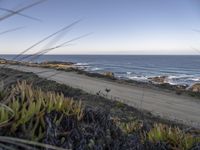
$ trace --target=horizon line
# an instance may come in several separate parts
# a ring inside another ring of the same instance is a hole
[[[59,55],[105,55],[103,56],[108,55],[126,55],[135,56],[133,55],[138,56],[199,56],[200,54],[200,53],[198,54],[45,54],[41,56]],[[3,55],[20,55],[18,54],[0,54],[0,56]],[[31,54],[21,54],[24,55],[33,55]]]

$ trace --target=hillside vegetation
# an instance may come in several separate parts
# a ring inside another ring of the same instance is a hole
[[[7,89],[3,89],[1,93],[0,122],[1,120],[0,145],[3,149],[9,148],[20,149],[26,149],[31,146],[32,148],[41,149],[45,147],[51,147],[51,149],[65,148],[70,149],[139,149],[167,149],[186,150],[199,148],[200,138],[196,135],[184,131],[176,127],[170,127],[169,125],[161,124],[155,124],[151,126],[147,124],[142,120],[135,120],[127,122],[124,122],[110,116],[109,112],[91,107],[84,106],[80,100],[74,100],[70,97],[66,97],[61,93],[50,91],[43,92],[40,88],[35,88],[30,84],[25,81],[21,81]]]

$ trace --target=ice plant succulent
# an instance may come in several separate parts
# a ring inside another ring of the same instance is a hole
[[[18,82],[18,84],[14,87],[13,88],[11,93],[15,93],[10,97],[10,99],[7,104],[4,108],[9,108],[10,106],[10,112],[6,112],[6,109],[0,109],[0,116],[1,122],[5,121],[9,119],[9,114],[12,109],[13,117],[13,122],[11,126],[11,130],[10,131],[14,134],[17,130],[22,129],[23,131],[27,136],[27,138],[37,141],[38,141],[44,137],[45,133],[45,118],[44,120],[45,115],[53,111],[61,112],[64,115],[70,116],[70,115],[74,116],[79,120],[82,118],[83,114],[83,110],[81,102],[75,101],[73,99],[67,98],[64,97],[63,94],[59,94],[54,92],[43,92],[39,89],[33,89],[31,85],[26,83],[26,81],[22,81],[24,82]],[[57,124],[62,120],[62,117],[57,118],[57,116],[56,115],[54,119]]]
[[[196,138],[190,134],[185,133],[182,131],[177,127],[172,128],[162,124],[155,124],[153,128],[147,133],[147,139],[153,143],[162,142],[164,142],[170,145],[173,149],[182,150],[187,150],[191,148],[194,144],[200,142],[200,138]]]

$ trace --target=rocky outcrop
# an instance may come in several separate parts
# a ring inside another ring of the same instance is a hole
[[[114,78],[114,73],[112,72],[106,72],[105,71],[104,76],[111,78]]]
[[[73,62],[69,62],[57,61],[47,61],[40,63],[43,64],[48,64],[61,65],[73,65],[74,63]]]
[[[5,64],[6,62],[6,60],[1,58],[0,59],[0,64]]]
[[[200,83],[196,83],[192,85],[189,89],[189,91],[194,92],[200,92]]]
[[[148,78],[150,81],[155,83],[162,84],[166,83],[167,77],[168,76],[157,76],[159,77],[154,77]]]
[[[42,67],[49,68],[62,69],[66,69],[73,68],[74,67],[74,63],[70,62],[55,61],[48,61],[44,62],[37,64]]]

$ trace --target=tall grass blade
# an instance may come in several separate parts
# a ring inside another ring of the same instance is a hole
[[[47,0],[40,0],[36,2],[28,5],[17,10],[9,13],[1,17],[0,18],[0,22],[8,18],[13,16],[14,15],[18,14],[23,11],[37,5],[42,3],[43,2]]]
[[[11,32],[19,30],[25,28],[23,27],[19,27],[11,29],[1,32],[0,31],[0,35],[1,35]]]
[[[43,20],[41,20],[37,18],[26,15],[16,11],[14,11],[10,9],[0,7],[0,10],[11,13],[15,13],[16,14],[24,17],[29,19],[41,22]]]
[[[47,144],[37,142],[33,141],[26,140],[18,138],[4,136],[0,136],[0,141],[2,142],[9,143],[17,145],[20,144],[24,144],[28,145],[35,146],[42,148],[50,149],[55,150],[67,150],[63,148],[62,148]],[[25,145],[24,147],[26,147]]]

